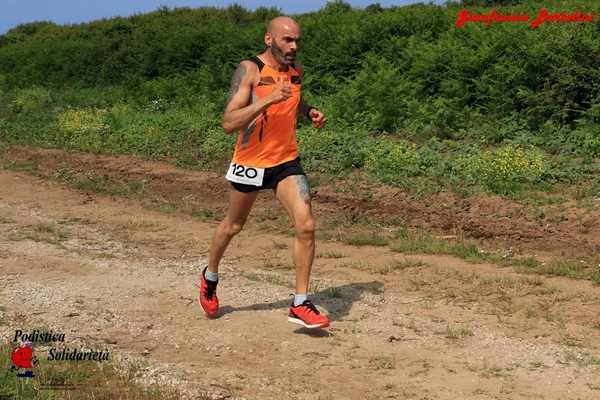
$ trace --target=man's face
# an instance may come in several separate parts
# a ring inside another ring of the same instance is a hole
[[[287,27],[287,26],[277,32],[267,36],[267,44],[270,48],[272,53],[278,62],[283,65],[289,65],[295,62],[298,46],[300,39],[300,31],[295,27]]]

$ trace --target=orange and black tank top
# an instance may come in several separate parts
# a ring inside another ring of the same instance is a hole
[[[257,85],[252,89],[251,99],[252,103],[271,93],[277,83],[281,82],[290,84],[292,88],[292,96],[284,102],[273,104],[260,114],[244,129],[240,130],[233,155],[233,162],[240,165],[263,168],[272,167],[294,159],[298,157],[298,148],[296,136],[297,109],[300,101],[301,81],[299,73],[293,66],[289,66],[287,71],[278,71],[263,62],[256,56],[248,59],[258,65],[260,73],[260,79]]]

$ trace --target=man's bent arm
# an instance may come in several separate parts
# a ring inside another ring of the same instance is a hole
[[[310,110],[314,108],[307,103],[303,97],[302,96],[298,105],[298,114],[306,117],[310,119],[309,112]],[[296,62],[295,67],[299,74],[302,81],[304,78],[304,70],[303,66],[300,62]]]
[[[306,102],[302,96],[301,98],[298,107],[298,113],[308,118],[310,118],[308,114],[310,110],[314,108],[307,103]]]
[[[229,93],[228,103],[223,116],[223,128],[228,134],[240,129],[244,128],[270,105],[272,101],[269,97],[260,98],[256,102],[249,104],[252,89],[253,77],[257,71],[255,65],[249,62],[241,62],[233,76]]]

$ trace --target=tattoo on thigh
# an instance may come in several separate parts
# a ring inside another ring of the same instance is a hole
[[[299,194],[302,199],[306,202],[310,202],[310,189],[306,176],[302,175],[296,175],[295,177],[297,185],[298,185],[299,189]]]

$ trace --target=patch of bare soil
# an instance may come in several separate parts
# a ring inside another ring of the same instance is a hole
[[[218,319],[208,320],[197,303],[199,271],[203,268],[216,222],[150,210],[142,199],[117,197],[71,190],[55,182],[12,171],[0,171],[0,297],[3,340],[7,340],[20,326],[35,324],[66,334],[66,341],[82,339],[128,359],[147,359],[147,380],[177,386],[190,398],[207,392],[214,398],[287,399],[595,399],[600,397],[600,289],[589,282],[526,276],[498,266],[468,264],[451,257],[398,254],[385,248],[348,246],[335,242],[318,242],[312,285],[316,304],[333,319],[330,330],[309,331],[286,322],[294,274],[290,255],[292,236],[262,230],[263,219],[253,217],[228,249],[222,266],[219,290],[221,309]],[[165,196],[197,196],[206,200],[206,207],[221,206],[226,195],[222,179],[213,173],[183,171],[158,163],[141,162],[127,157],[103,157],[40,151],[25,154],[49,171],[75,167],[147,182],[147,190],[162,189]],[[323,201],[326,189],[320,188],[315,207],[320,219],[326,218],[328,209],[343,204],[342,199]],[[268,192],[261,197],[260,207],[280,210]],[[481,210],[494,208],[480,199]]]
[[[356,221],[368,218],[381,223],[393,221],[445,235],[461,233],[468,237],[481,240],[487,248],[511,248],[525,252],[534,252],[576,258],[583,255],[600,256],[600,201],[595,200],[585,206],[572,201],[537,205],[532,205],[483,194],[475,197],[463,198],[455,194],[446,192],[431,194],[417,200],[398,189],[369,183],[359,178],[334,181],[315,175],[312,180],[325,182],[312,187],[317,217],[326,220],[336,215],[345,220]],[[146,191],[167,201],[200,204],[206,206],[197,213],[217,218],[224,213],[229,186],[220,173],[184,170],[161,162],[144,161],[128,156],[108,156],[11,146],[9,159],[33,162],[38,166],[38,173],[47,176],[65,171],[76,173],[87,173],[125,182],[142,182]],[[256,206],[257,210],[270,210],[274,205],[263,196]]]

